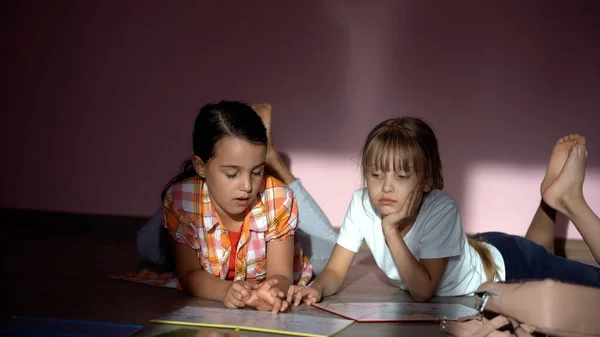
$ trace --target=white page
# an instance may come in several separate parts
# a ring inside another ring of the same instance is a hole
[[[320,303],[313,306],[324,309],[345,317],[359,321],[392,321],[415,320],[434,320],[439,319],[456,320],[461,317],[477,314],[476,310],[460,304],[434,303],[429,302],[425,303],[407,302],[364,302],[355,302],[351,303]]]
[[[198,307],[188,306],[152,321],[159,323],[174,323],[178,322],[191,323],[206,326],[215,326],[244,329],[249,330],[263,330],[276,331],[283,333],[310,336],[331,336],[353,323],[352,320],[337,318],[327,318],[312,316],[290,313],[281,313],[274,315],[269,312],[264,312],[253,310],[218,308]]]

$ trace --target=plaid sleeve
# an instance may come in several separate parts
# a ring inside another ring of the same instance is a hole
[[[265,189],[265,195],[270,209],[266,211],[270,213],[270,220],[265,236],[265,241],[268,242],[272,240],[281,241],[285,240],[289,235],[294,236],[298,223],[298,213],[297,204],[293,192],[284,184],[271,177],[267,181]]]
[[[186,213],[175,205],[182,204],[173,196],[181,193],[173,192],[175,185],[172,185],[166,192],[162,210],[161,225],[168,230],[174,241],[181,244],[185,244],[195,249],[200,249],[198,230],[194,223]]]

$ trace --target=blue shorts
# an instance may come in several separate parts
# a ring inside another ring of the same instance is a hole
[[[497,232],[488,232],[475,235],[476,239],[489,243],[498,249],[504,259],[506,274],[506,281],[520,281],[529,280],[552,279],[568,283],[596,287],[600,287],[600,269],[596,267],[555,255],[547,251],[544,247],[533,242],[526,238],[518,236]]]

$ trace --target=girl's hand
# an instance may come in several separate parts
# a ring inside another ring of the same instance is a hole
[[[254,289],[250,292],[250,296],[245,301],[245,305],[255,308],[260,311],[270,311],[274,314],[285,311],[289,307],[288,302],[285,301],[285,294],[277,287],[278,279],[271,279],[259,284],[253,284]]]
[[[317,286],[303,286],[291,285],[288,290],[287,299],[286,299],[288,304],[292,305],[292,300],[295,307],[299,306],[301,301],[304,299],[304,304],[309,305],[319,302],[322,297],[322,289]]]
[[[224,305],[228,308],[241,308],[246,306],[245,301],[250,295],[250,289],[248,289],[248,286],[245,281],[234,281],[229,287],[222,301]]]
[[[403,227],[416,219],[420,205],[422,200],[423,190],[422,186],[417,185],[414,190],[410,192],[402,207],[398,212],[387,215],[383,217],[382,224],[384,231],[395,230]]]

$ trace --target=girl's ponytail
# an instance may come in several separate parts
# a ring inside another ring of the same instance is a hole
[[[474,238],[468,237],[468,243],[477,253],[481,258],[483,264],[485,276],[488,281],[492,281],[496,278],[499,279],[499,275],[497,270],[498,268],[494,261],[491,253],[489,249],[480,241]]]

